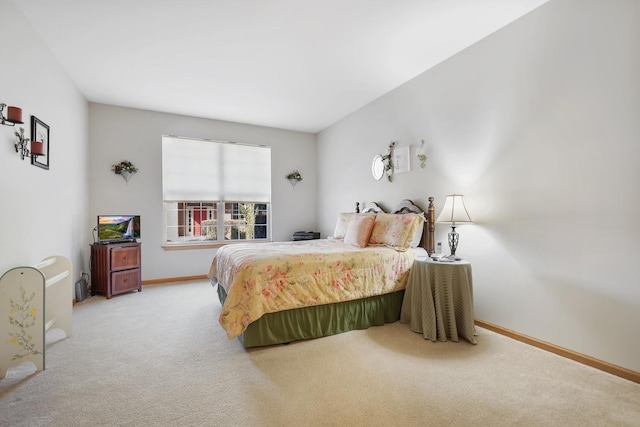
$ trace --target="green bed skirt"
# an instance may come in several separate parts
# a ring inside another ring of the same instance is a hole
[[[292,309],[280,312],[264,314],[260,319],[251,323],[239,338],[242,344],[246,348],[285,343],[300,340],[316,338],[381,325],[399,320],[403,298],[405,290],[401,290],[388,294],[332,304],[328,304]],[[227,294],[222,286],[218,285],[217,290],[220,301],[223,305]]]

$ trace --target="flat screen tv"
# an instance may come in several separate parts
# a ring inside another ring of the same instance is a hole
[[[140,215],[99,215],[97,228],[98,234],[98,243],[111,243],[132,241],[136,241],[141,238],[140,227]]]

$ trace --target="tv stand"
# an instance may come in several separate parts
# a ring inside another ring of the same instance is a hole
[[[115,295],[136,290],[141,293],[141,245],[136,242],[119,242],[121,243],[101,244],[95,244],[91,245],[91,288],[92,294],[100,293],[106,295],[107,300]]]

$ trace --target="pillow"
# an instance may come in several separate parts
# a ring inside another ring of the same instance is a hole
[[[356,214],[353,213],[339,213],[335,229],[333,234],[333,238],[338,239],[343,239],[346,233],[348,224],[352,216]]]
[[[424,217],[424,213],[418,215],[422,217],[422,220],[418,226],[412,238],[411,237],[410,247],[413,248],[419,247],[422,241],[425,220]]]
[[[339,213],[333,236],[330,238],[335,239],[344,239],[347,229],[348,224],[352,217],[357,216],[372,216],[375,218],[376,213],[360,213],[349,212],[345,213]]]
[[[378,213],[376,218],[369,242],[372,244],[380,244],[401,250],[407,250],[416,238],[417,232],[421,225],[423,226],[424,219],[422,215],[413,213],[399,214],[394,214]]]
[[[370,238],[374,225],[376,216],[372,215],[354,215],[349,222],[344,239],[344,243],[360,247],[366,247]]]

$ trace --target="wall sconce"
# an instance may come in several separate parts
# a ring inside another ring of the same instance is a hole
[[[424,154],[424,148],[425,142],[423,138],[421,141],[421,152],[417,154],[417,157],[420,162],[420,166],[421,168],[425,168],[426,165],[425,165],[427,158],[426,154]]]
[[[29,157],[29,151],[28,147],[29,138],[24,138],[24,128],[20,127],[20,132],[15,131],[15,135],[18,141],[14,144],[16,152],[20,153],[21,160],[24,160],[25,157]]]
[[[7,106],[7,104],[1,103],[0,106],[0,124],[8,126],[13,126],[16,124],[23,124],[22,117],[22,109],[12,106]],[[3,111],[6,106],[7,108],[7,117],[5,117]]]

